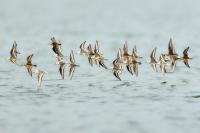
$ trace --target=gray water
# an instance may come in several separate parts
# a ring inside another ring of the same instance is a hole
[[[198,133],[200,130],[200,99],[199,79],[200,67],[198,63],[199,59],[200,43],[200,10],[199,6],[200,2],[196,0],[154,0],[150,1],[140,0],[54,0],[36,0],[32,1],[24,0],[0,0],[0,69],[0,133],[134,133]],[[139,68],[139,77],[132,76],[125,70],[121,76],[122,81],[119,81],[113,76],[111,71],[96,67],[92,67],[87,63],[87,58],[76,54],[75,56],[80,67],[76,69],[73,80],[69,80],[67,76],[65,80],[61,80],[51,47],[47,41],[53,36],[60,39],[63,45],[62,47],[64,55],[69,55],[71,49],[78,51],[79,45],[84,41],[94,44],[95,40],[99,40],[101,50],[107,59],[106,64],[110,67],[118,49],[122,46],[125,40],[128,40],[130,48],[137,45],[139,55],[143,56],[142,64]],[[151,51],[154,47],[158,47],[158,54],[167,51],[167,44],[170,37],[173,38],[175,47],[178,53],[181,53],[183,49],[189,45],[191,49],[189,52],[193,59],[190,63],[191,69],[186,68],[182,62],[178,63],[177,69],[175,73],[164,74],[153,72],[146,62]],[[27,55],[34,53],[33,62],[39,66],[43,70],[47,71],[41,88],[37,88],[37,82],[35,77],[31,78],[24,68],[16,66],[8,61],[9,51],[15,39],[18,44],[18,50],[22,53],[19,57],[19,62],[23,63]],[[166,85],[161,83],[166,81]]]

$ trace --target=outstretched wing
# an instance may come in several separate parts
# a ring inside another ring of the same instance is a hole
[[[184,64],[189,68],[190,68],[190,66],[188,62],[188,60],[184,60]]]
[[[156,49],[155,47],[151,53],[150,57],[151,59],[155,59]]]
[[[97,39],[96,42],[94,50],[95,53],[99,53],[99,45]]]
[[[80,49],[84,49],[85,47],[86,42],[85,40],[82,44],[81,42]]]
[[[32,60],[33,54],[29,55],[27,58],[27,62],[28,64],[32,64]]]
[[[93,53],[93,50],[91,44],[89,44],[87,48],[89,53]]]
[[[70,62],[74,64],[75,62],[75,60],[73,50],[72,50],[70,54],[70,58],[69,56],[70,60]]]
[[[183,56],[186,57],[188,56],[188,52],[189,48],[188,46],[183,52]]]
[[[122,51],[123,50],[119,49],[117,54],[117,58],[121,59],[122,57]]]
[[[44,73],[44,72],[42,71],[38,73],[38,84],[40,87],[43,79]]]
[[[128,54],[128,44],[126,40],[123,48],[124,54]]]
[[[64,72],[65,64],[64,63],[60,64],[60,66],[59,71],[62,78],[63,80],[64,78]]]
[[[133,74],[133,73],[130,65],[126,65],[126,67],[129,73],[131,73],[132,76]]]
[[[27,66],[27,70],[31,77],[32,77],[32,66],[29,66],[28,68]]]
[[[172,55],[175,54],[175,50],[173,45],[172,38],[170,38],[168,45],[168,55]]]
[[[75,71],[75,67],[70,67],[69,73],[70,81],[73,77],[74,71]]]
[[[10,56],[11,56],[15,55],[14,51],[15,47],[14,43],[12,46],[12,49],[10,51]]]
[[[53,48],[52,49],[56,55],[62,57],[63,56],[62,53],[61,47],[58,45],[53,45]]]
[[[102,60],[99,60],[99,64],[104,68],[107,69],[107,67]]]
[[[93,61],[91,57],[88,57],[88,60],[91,66],[93,66]]]
[[[113,74],[115,77],[121,81],[121,77],[120,79],[118,71],[114,71]]]
[[[133,64],[132,68],[133,66],[133,70],[137,77],[138,75],[138,63],[134,63],[136,64]]]

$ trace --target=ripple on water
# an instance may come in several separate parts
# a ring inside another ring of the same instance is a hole
[[[0,84],[1,87],[6,87],[10,85],[7,84]]]
[[[12,72],[12,70],[8,71],[4,70],[0,70],[0,73],[4,73],[7,74]]]
[[[45,98],[50,97],[52,96],[50,94],[42,93],[35,93],[35,95],[41,98],[44,98],[47,97]]]
[[[97,75],[91,74],[80,74],[80,77],[86,78],[89,77],[95,77]]]
[[[183,116],[179,116],[171,115],[167,115],[169,116],[165,116],[165,120],[166,119],[174,121],[184,121],[186,118]]]
[[[18,89],[25,89],[25,87],[23,86],[16,86],[13,88]]]
[[[193,96],[189,96],[192,98],[200,98],[200,95],[195,95]]]
[[[118,89],[127,88],[133,85],[131,82],[124,81],[123,83],[119,83],[119,84],[113,86],[112,89]]]

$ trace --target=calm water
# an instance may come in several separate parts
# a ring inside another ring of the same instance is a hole
[[[32,1],[22,0],[10,1],[12,0],[1,0],[0,9],[0,65],[0,133],[63,133],[146,133],[198,133],[200,129],[200,82],[200,67],[198,63],[199,59],[200,43],[200,14],[199,1],[175,0],[154,0],[150,1],[140,0],[72,0],[45,0],[41,1],[37,0]],[[139,77],[131,76],[128,72],[124,72],[121,76],[123,81],[117,81],[111,71],[89,66],[86,58],[75,54],[78,63],[82,66],[76,69],[74,78],[70,81],[67,75],[65,80],[59,80],[60,77],[51,48],[48,44],[48,40],[54,36],[62,41],[63,45],[63,53],[68,55],[71,49],[77,51],[80,43],[86,40],[93,44],[97,38],[100,42],[100,49],[108,60],[106,63],[111,68],[111,62],[115,58],[117,50],[121,46],[125,40],[128,40],[130,48],[137,44],[139,54],[143,56],[142,64],[139,69]],[[183,63],[179,63],[176,73],[170,74],[162,74],[153,72],[146,62],[151,51],[156,45],[159,54],[166,51],[168,41],[170,36],[174,39],[176,51],[180,54],[184,48],[189,45],[191,47],[190,54],[194,59],[190,62],[191,69],[186,68]],[[19,61],[23,63],[27,55],[34,53],[33,62],[37,64],[39,68],[44,69],[48,72],[41,88],[37,90],[37,84],[36,80],[28,75],[25,69],[16,66],[7,61],[7,59],[13,40],[17,40],[19,52],[23,53],[19,56]],[[161,84],[161,82],[166,82],[166,84]]]

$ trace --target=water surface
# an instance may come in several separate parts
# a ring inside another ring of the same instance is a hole
[[[165,133],[173,132],[178,133],[197,133],[200,129],[200,110],[199,106],[200,102],[199,78],[200,68],[198,64],[199,56],[200,15],[199,1],[175,0],[155,0],[151,1],[139,0],[126,0],[122,1],[118,0],[86,0],[82,1],[78,0],[62,0],[58,1],[54,0],[50,1],[46,0],[41,1],[37,0],[33,1],[22,0],[10,1],[1,0],[0,11],[0,50],[0,129],[0,133],[42,133],[46,132],[51,133],[59,132],[84,133]],[[90,43],[94,44],[96,39],[100,41],[100,49],[108,60],[106,63],[110,68],[118,50],[127,39],[130,48],[137,44],[139,54],[144,57],[142,60],[142,64],[139,68],[139,77],[132,76],[125,70],[121,76],[122,82],[116,80],[111,71],[102,69],[97,67],[92,67],[87,63],[87,58],[75,54],[80,68],[76,68],[74,79],[70,81],[67,75],[65,80],[61,80],[50,45],[48,45],[48,40],[53,36],[60,39],[63,44],[62,48],[65,55],[69,55],[71,49],[77,51],[81,42],[86,40]],[[181,53],[188,45],[192,48],[189,52],[194,59],[190,62],[191,69],[186,68],[182,62],[178,63],[177,71],[172,74],[163,74],[153,72],[146,62],[151,51],[154,47],[158,47],[158,54],[166,52],[169,37],[173,37],[177,52]],[[18,49],[22,53],[19,57],[20,63],[23,63],[28,55],[34,53],[33,62],[48,72],[40,89],[37,89],[37,83],[35,79],[30,77],[25,69],[16,66],[7,61],[9,51],[14,40],[18,42]]]

